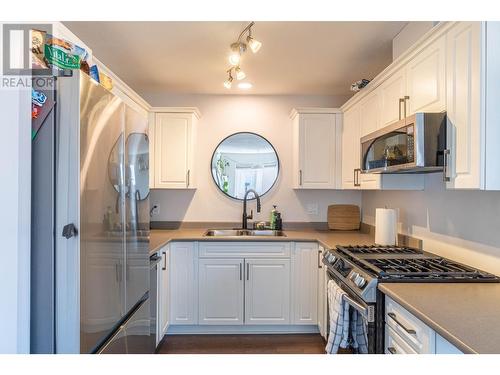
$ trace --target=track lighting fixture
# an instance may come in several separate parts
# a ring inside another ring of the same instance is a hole
[[[251,28],[256,23],[252,22],[245,27],[238,37],[237,41],[230,45],[231,51],[228,58],[229,62],[231,66],[227,71],[228,75],[228,79],[224,82],[224,86],[228,89],[232,88],[232,83],[233,79],[232,72],[234,69],[235,78],[238,80],[242,80],[246,78],[246,74],[240,67],[242,55],[246,52],[247,46],[251,49],[253,53],[257,53],[262,46],[261,42],[253,38]],[[247,31],[248,33],[247,37],[243,39],[244,35]],[[242,41],[244,39],[246,43]]]
[[[228,73],[228,78],[223,84],[226,89],[230,89],[232,87],[232,83],[233,79],[231,72],[232,68],[227,71]]]

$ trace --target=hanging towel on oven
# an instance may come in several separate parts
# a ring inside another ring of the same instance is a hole
[[[359,312],[353,308],[350,322],[351,334],[351,346],[355,353],[366,354],[368,353],[368,347],[367,328],[367,323],[365,317]]]
[[[327,289],[328,293],[328,301],[330,320],[330,329],[327,344],[325,349],[328,354],[336,354],[339,348],[347,348],[349,345],[349,304],[344,301],[343,297],[346,293],[332,280],[329,280]]]

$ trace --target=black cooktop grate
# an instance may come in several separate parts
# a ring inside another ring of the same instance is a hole
[[[374,245],[370,246],[337,246],[337,250],[341,251],[348,254],[366,255],[387,254],[422,254],[422,251],[414,248],[397,246],[379,246]]]
[[[495,276],[447,259],[437,257],[435,258],[395,259],[366,259],[365,261],[374,267],[380,278],[387,279],[409,278],[424,279],[492,279],[496,278]]]

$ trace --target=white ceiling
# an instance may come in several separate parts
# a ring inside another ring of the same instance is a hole
[[[248,22],[65,22],[66,26],[92,48],[94,54],[128,84],[140,94],[159,91],[176,94],[285,94],[308,95],[350,95],[349,87],[351,83],[362,78],[371,79],[392,61],[392,40],[407,22],[256,22],[252,35],[263,43],[261,50],[255,55],[249,50],[244,54],[241,65],[254,88],[245,91],[235,88],[228,90],[222,86],[228,66],[227,58],[229,47]]]

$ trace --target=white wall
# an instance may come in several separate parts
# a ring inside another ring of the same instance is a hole
[[[2,135],[0,139],[0,158],[2,162],[0,177],[2,184],[0,195],[0,348],[0,353],[29,353],[30,267],[30,210],[31,148],[31,93],[29,89],[7,88],[1,81],[0,86],[0,106]],[[2,26],[0,22],[0,51],[2,51]],[[0,81],[2,71],[0,65]],[[2,56],[0,52],[0,61]]]
[[[433,27],[438,22],[428,21],[413,21],[408,23],[398,34],[393,40],[393,60],[394,60],[407,50],[410,47],[421,37]]]
[[[486,191],[447,191],[444,187],[441,173],[426,175],[426,186],[424,191],[411,192],[397,191],[364,191],[362,197],[363,221],[369,224],[375,224],[375,208],[381,207],[400,208],[400,231],[422,239],[424,247],[427,250],[500,275],[500,192]]]
[[[218,190],[213,181],[210,172],[210,162],[213,151],[219,142],[228,135],[241,131],[253,131],[267,138],[277,150],[280,160],[280,174],[278,182],[269,193],[262,198],[262,214],[253,217],[257,220],[267,220],[273,204],[277,204],[285,222],[309,221],[325,223],[327,206],[334,203],[349,203],[360,204],[361,198],[359,192],[318,190],[312,191],[297,191],[292,189],[292,133],[289,115],[292,108],[296,106],[337,107],[346,101],[347,97],[281,96],[222,95],[193,95],[171,96],[158,93],[145,95],[145,99],[153,106],[195,106],[199,108],[202,115],[199,125],[196,152],[196,167],[198,189],[194,191],[177,190],[173,191],[161,190],[152,191],[150,201],[151,207],[155,204],[160,204],[160,214],[151,219],[155,221],[185,221],[189,222],[204,221],[236,222],[241,220],[242,205],[241,201],[231,200]],[[317,204],[319,209],[318,214],[310,215],[306,212],[308,204]],[[255,209],[254,203],[250,203],[250,208]]]

